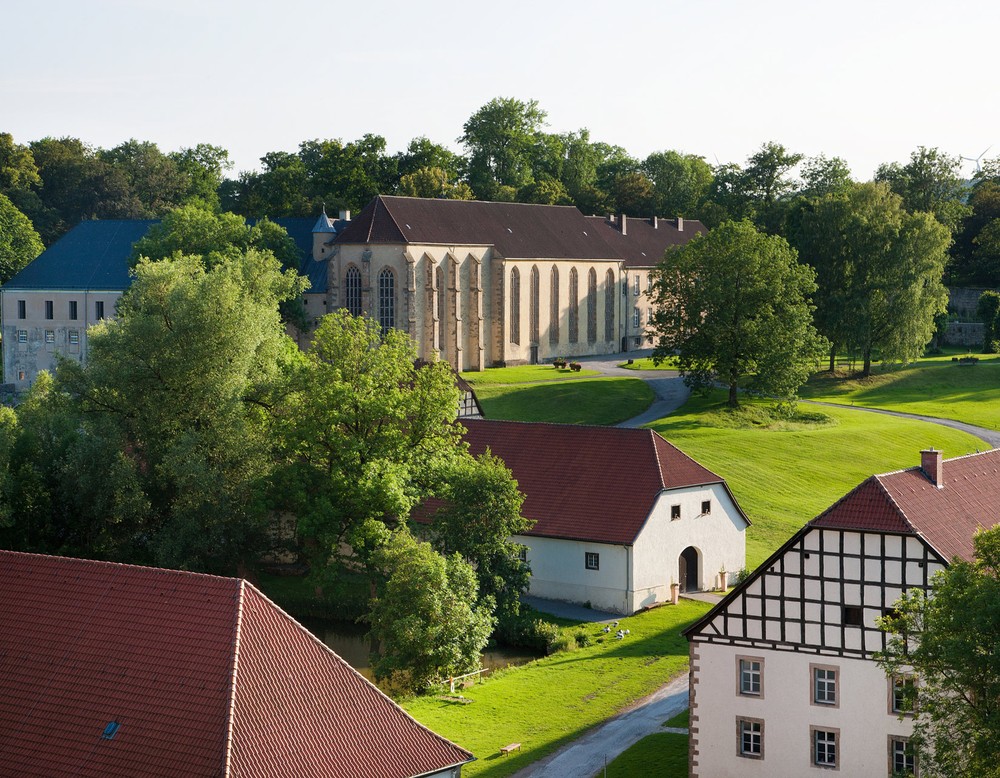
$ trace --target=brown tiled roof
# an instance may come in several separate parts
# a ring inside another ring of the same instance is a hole
[[[470,760],[471,755],[421,726],[252,586],[241,580],[118,564],[0,551],[0,750],[3,774],[25,776],[367,776],[371,778],[419,775]],[[110,740],[101,737],[110,721],[121,726]]]
[[[668,247],[673,246],[684,245],[694,237],[707,232],[703,224],[696,220],[683,220],[682,230],[678,230],[678,219],[644,219],[625,217],[625,235],[621,230],[622,217],[618,217],[613,221],[601,216],[590,216],[586,219],[628,267],[652,267],[659,263]]]
[[[529,535],[628,545],[635,541],[661,491],[696,485],[725,483],[721,477],[709,471],[651,430],[468,419],[461,422],[469,429],[466,438],[473,454],[480,454],[488,448],[508,465],[525,496],[522,514],[537,522]]]
[[[942,463],[942,488],[938,488],[919,467],[871,477],[811,522],[812,526],[907,533],[922,536],[946,561],[956,557],[970,561],[973,556],[973,537],[977,529],[994,527],[1000,520],[1000,448],[947,460]]]
[[[618,260],[619,256],[576,207],[568,206],[378,196],[363,209],[336,238],[338,244],[374,243],[412,243],[417,244],[493,246],[506,258]]]

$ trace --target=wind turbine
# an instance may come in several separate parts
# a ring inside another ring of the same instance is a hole
[[[993,146],[989,146],[975,158],[963,156],[960,157],[961,159],[974,162],[976,167],[975,168],[975,172],[977,173],[981,172],[981,166],[980,161],[985,155]]]

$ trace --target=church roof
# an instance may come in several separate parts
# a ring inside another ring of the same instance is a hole
[[[808,526],[913,534],[921,537],[946,561],[956,557],[966,560],[973,559],[973,536],[978,529],[991,528],[1000,522],[1000,448],[947,460],[942,463],[941,488],[934,484],[920,467],[916,467],[871,477],[812,521]]]
[[[651,430],[640,429],[465,419],[461,421],[468,429],[467,438],[472,454],[479,455],[488,448],[508,465],[525,496],[522,515],[537,522],[529,535],[628,545],[634,542],[645,523],[659,494],[666,490],[717,483],[725,485],[724,479],[708,470]]]
[[[405,243],[439,245],[494,246],[504,258],[607,260],[617,261],[619,256],[576,207],[570,206],[378,196],[367,205],[336,238],[338,243],[356,244]]]
[[[620,216],[613,220],[600,216],[588,216],[587,220],[624,262],[627,267],[653,267],[661,261],[667,248],[685,244],[697,235],[708,231],[698,220],[656,218],[644,219]],[[621,228],[624,222],[625,228],[624,235]]]
[[[472,755],[423,727],[250,584],[237,579],[111,563],[0,551],[0,746],[6,775],[356,776],[385,778],[420,775],[470,761]]]
[[[336,231],[333,223],[327,215],[324,207],[320,216],[319,216],[312,229],[312,233],[335,233]]]

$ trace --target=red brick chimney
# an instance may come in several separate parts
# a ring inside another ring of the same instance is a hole
[[[921,451],[921,469],[930,481],[939,489],[944,489],[944,484],[942,452],[932,449]]]

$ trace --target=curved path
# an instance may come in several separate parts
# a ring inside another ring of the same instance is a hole
[[[588,368],[599,371],[602,375],[633,378],[645,381],[653,391],[655,398],[652,404],[641,414],[618,424],[617,427],[640,427],[664,417],[680,408],[689,397],[690,391],[677,371],[672,369],[656,370],[631,370],[618,366],[629,358],[641,358],[651,356],[653,350],[642,350],[619,355],[607,355],[577,358],[582,363],[586,363]]]

